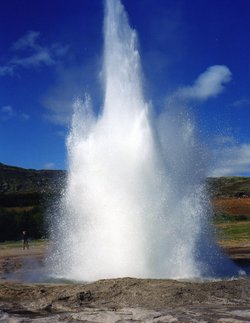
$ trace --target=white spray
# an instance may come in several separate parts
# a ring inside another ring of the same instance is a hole
[[[152,277],[184,278],[232,274],[235,269],[231,263],[222,256],[211,238],[211,229],[209,223],[210,206],[205,189],[205,174],[202,153],[196,138],[195,129],[192,121],[178,104],[170,101],[168,105],[168,113],[162,114],[157,120],[152,114],[150,105],[145,102],[142,88],[140,58],[136,43],[136,32],[129,27],[127,16],[119,0],[106,0],[104,64],[103,68],[105,93],[103,108],[97,118],[92,112],[90,98],[86,98],[85,102],[76,101],[71,130],[67,140],[69,169],[66,189],[52,229],[53,249],[47,260],[52,276],[88,281],[103,278],[131,276],[136,277]]]

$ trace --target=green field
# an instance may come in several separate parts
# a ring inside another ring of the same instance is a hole
[[[221,223],[220,225],[216,226],[217,230],[216,229],[217,233],[218,240],[227,241],[233,241],[237,243],[240,242],[250,242],[250,222],[246,222],[236,223],[235,222],[230,224],[226,223],[226,224]]]
[[[0,250],[8,249],[12,249],[19,248],[22,246],[22,242],[21,240],[19,241],[10,241],[0,242]],[[30,241],[30,245],[32,246],[36,246],[37,247],[47,245],[49,241],[46,239],[37,239],[39,240],[34,240]]]

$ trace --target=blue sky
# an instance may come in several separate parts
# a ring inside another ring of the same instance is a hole
[[[202,140],[210,147],[210,155],[214,165],[209,174],[214,176],[231,175],[250,175],[250,72],[249,63],[250,41],[250,0],[123,0],[131,26],[137,30],[144,77],[145,98],[153,102],[156,113],[161,112],[168,98],[178,93],[185,97],[196,120]],[[66,168],[65,136],[67,132],[72,111],[72,103],[74,98],[87,92],[91,95],[96,109],[102,104],[102,90],[100,78],[103,42],[103,0],[97,0],[42,0],[0,0],[0,162],[30,168]]]

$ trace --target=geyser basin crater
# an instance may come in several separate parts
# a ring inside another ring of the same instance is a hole
[[[202,148],[198,140],[194,124],[177,98],[172,100],[165,111],[159,116],[154,115],[152,106],[145,102],[142,85],[140,57],[136,43],[137,39],[136,32],[130,28],[125,10],[119,0],[107,0],[105,9],[103,74],[104,78],[104,103],[99,115],[95,116],[92,111],[90,98],[86,98],[85,102],[76,101],[71,130],[67,140],[69,169],[66,189],[55,215],[51,237],[54,242],[51,252],[47,259],[47,267],[52,276],[76,280],[91,281],[103,278],[121,277],[170,278],[216,277],[231,276],[237,274],[237,267],[223,255],[213,240],[210,219],[211,209],[205,186],[206,172]]]

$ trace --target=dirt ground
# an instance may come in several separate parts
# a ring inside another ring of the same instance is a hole
[[[216,211],[219,212],[224,212],[233,215],[246,215],[250,216],[250,198],[226,198],[224,199],[214,199],[213,201],[213,205]]]
[[[9,248],[0,250],[0,322],[115,322],[237,322],[250,322],[250,279],[246,277],[228,280],[206,281],[179,281],[173,280],[124,278],[103,280],[87,284],[59,284],[37,283],[24,283],[13,280],[12,274],[20,272],[25,263],[26,270],[33,270],[34,263],[42,266],[43,256],[46,251],[46,246],[31,246],[30,249],[24,251],[20,248]],[[232,254],[232,248],[226,251],[239,260],[249,252],[250,246],[237,247]]]

